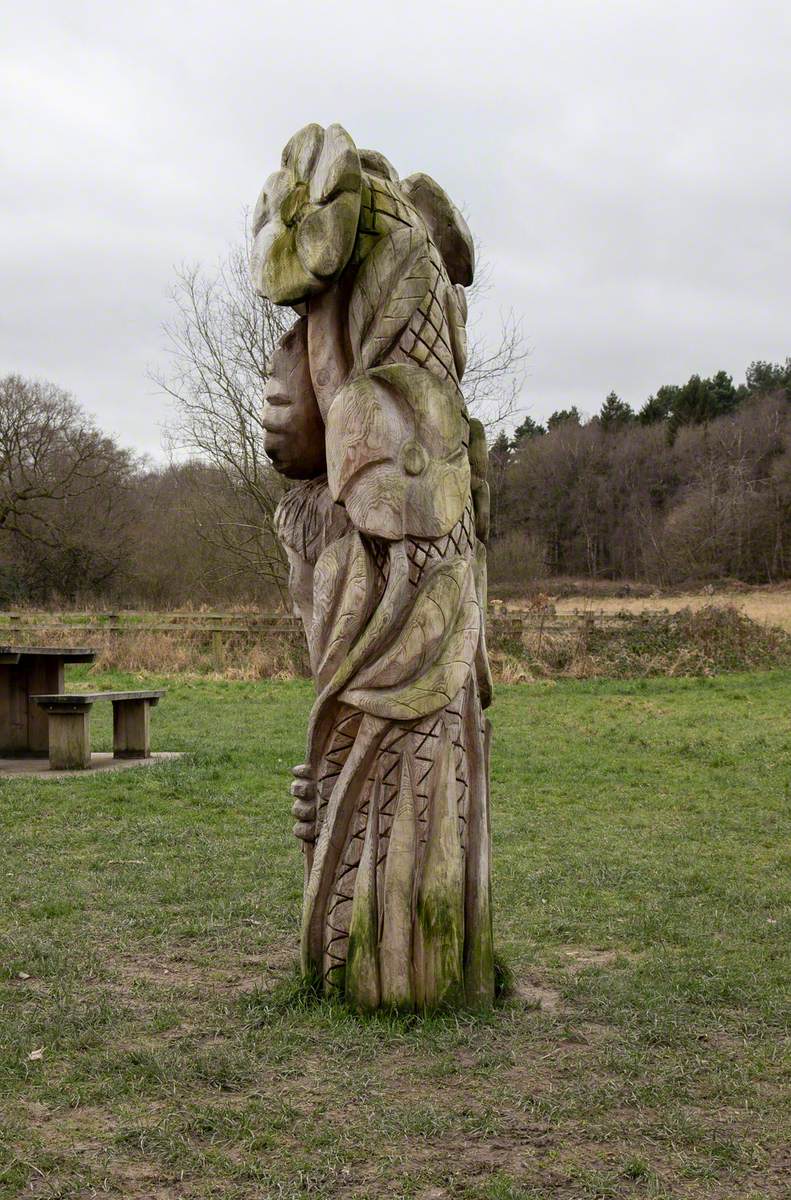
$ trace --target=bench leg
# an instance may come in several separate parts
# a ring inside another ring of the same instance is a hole
[[[113,750],[115,758],[146,758],[150,756],[149,711],[150,705],[148,700],[113,701]]]
[[[54,656],[36,656],[28,659],[27,685],[28,697],[37,694],[55,694],[64,692],[64,669],[63,662]],[[48,754],[49,736],[48,715],[32,701],[28,700],[28,747],[30,752],[44,756]]]
[[[51,770],[69,770],[89,768],[91,763],[90,744],[90,709],[76,712],[49,712],[49,762]]]

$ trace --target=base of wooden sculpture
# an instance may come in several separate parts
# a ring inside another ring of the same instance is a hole
[[[347,737],[351,713],[342,713],[322,765],[325,790],[332,768],[339,765],[344,738],[348,749],[327,806],[305,895],[303,965],[307,977],[320,976],[326,994],[342,996],[358,1011],[384,1007],[407,1011],[464,1006],[479,1008],[491,1005],[495,993],[489,879],[489,841],[486,769],[488,722],[482,722],[475,686],[469,686],[443,713],[403,728],[369,716],[359,721],[353,743]],[[355,756],[363,766],[363,772],[346,769]],[[350,810],[344,822],[341,809]]]

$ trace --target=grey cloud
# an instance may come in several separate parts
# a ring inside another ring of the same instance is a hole
[[[4,304],[0,326],[0,370],[48,377],[64,386],[126,441],[157,454],[166,403],[147,380],[146,369],[164,362],[163,322],[176,263],[216,261],[240,235],[244,216],[289,135],[304,122],[341,120],[359,143],[383,150],[403,173],[427,169],[463,206],[493,268],[482,326],[494,331],[499,309],[519,312],[532,350],[523,402],[538,418],[571,403],[592,412],[612,387],[636,404],[659,384],[724,367],[739,377],[750,359],[789,355],[790,164],[787,149],[791,12],[775,4],[604,2],[401,3],[397,5],[302,3],[87,4],[54,2],[17,5],[5,21],[0,77]]]

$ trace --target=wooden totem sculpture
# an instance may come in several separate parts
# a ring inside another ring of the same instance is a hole
[[[492,694],[484,637],[488,497],[484,428],[468,416],[460,387],[466,359],[466,287],[473,281],[474,253],[468,226],[443,190],[426,174],[401,179],[381,153],[359,150],[343,127],[311,125],[295,134],[283,151],[281,166],[267,181],[255,210],[252,270],[257,290],[276,304],[292,306],[300,316],[273,356],[264,414],[267,452],[279,472],[300,482],[287,492],[277,512],[277,529],[290,559],[292,600],[305,625],[317,693],[309,724],[307,762],[293,770],[295,834],[305,842],[306,866],[302,940],[303,971],[359,1009],[490,1005],[493,999],[487,722],[482,713]]]

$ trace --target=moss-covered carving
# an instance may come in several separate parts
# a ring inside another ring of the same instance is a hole
[[[474,272],[473,243],[465,221],[436,181],[421,173],[402,180],[383,154],[357,148],[342,127],[309,125],[290,140],[255,209],[253,275],[257,288],[276,303],[298,306],[302,322],[281,344],[264,414],[268,451],[277,469],[302,482],[288,493],[278,512],[278,530],[290,560],[292,595],[305,624],[317,690],[308,733],[307,762],[293,769],[295,832],[305,845],[306,873],[302,945],[303,970],[361,1012],[384,1006],[404,1010],[491,1005],[494,991],[489,864],[488,733],[482,710],[492,694],[481,618],[486,586],[485,543],[488,530],[487,454],[483,428],[468,417],[460,385],[466,361],[466,294]]]

